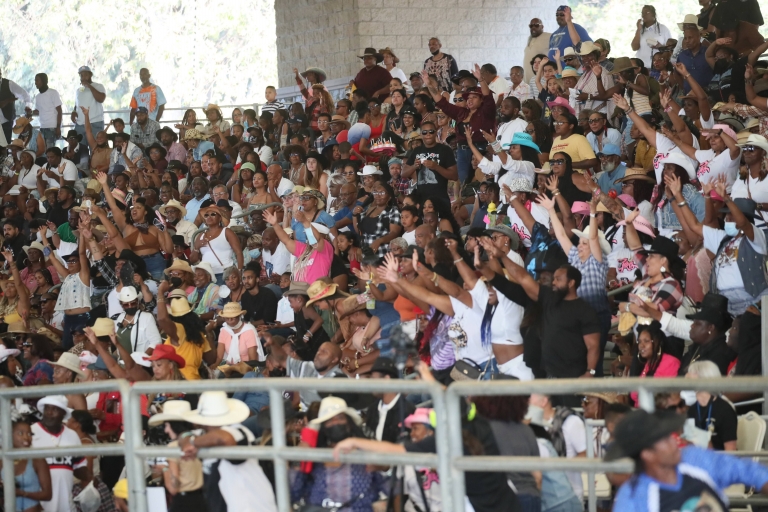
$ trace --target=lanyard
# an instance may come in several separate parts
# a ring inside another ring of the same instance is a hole
[[[706,429],[712,433],[713,429],[711,425],[712,404],[713,402],[711,401],[708,406],[708,409],[706,421],[704,425]],[[701,413],[700,404],[697,403],[697,417],[700,424],[701,422]]]

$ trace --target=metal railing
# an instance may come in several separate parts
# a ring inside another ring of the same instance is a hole
[[[288,476],[288,461],[328,462],[333,460],[332,450],[286,446],[282,390],[358,393],[425,393],[431,395],[436,416],[436,454],[382,454],[359,452],[342,455],[340,461],[344,463],[435,466],[440,476],[443,508],[446,512],[463,510],[465,492],[464,471],[570,471],[627,473],[634,469],[630,460],[607,462],[586,458],[571,459],[500,456],[463,456],[461,400],[466,396],[528,395],[532,393],[572,395],[576,392],[603,391],[624,392],[639,391],[641,403],[652,400],[652,392],[688,389],[715,392],[742,391],[762,391],[768,388],[768,378],[760,377],[712,379],[575,379],[520,381],[456,382],[446,389],[436,383],[400,380],[290,379],[283,378],[205,381],[141,382],[132,385],[122,380],[91,383],[8,389],[0,389],[0,431],[11,432],[11,400],[18,397],[29,398],[52,393],[63,394],[120,391],[125,432],[125,443],[38,449],[13,449],[10,435],[2,435],[3,476],[8,483],[14,479],[12,460],[35,457],[125,455],[130,494],[129,505],[132,512],[147,512],[144,460],[153,457],[179,457],[179,449],[143,445],[140,396],[153,393],[198,393],[211,390],[231,392],[242,391],[265,391],[269,392],[273,440],[273,446],[233,447],[200,449],[200,457],[238,459],[259,458],[274,460],[277,507],[280,512],[291,510]],[[5,486],[5,510],[14,510],[15,500],[13,487]]]

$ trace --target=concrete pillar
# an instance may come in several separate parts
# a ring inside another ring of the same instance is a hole
[[[291,73],[294,67],[302,71],[311,65],[325,69],[329,79],[347,78],[355,75],[362,65],[357,57],[365,47],[391,47],[400,59],[399,67],[407,73],[422,69],[424,60],[429,57],[427,44],[430,37],[438,36],[443,44],[443,52],[453,55],[462,69],[474,64],[493,63],[504,77],[512,65],[523,65],[522,59],[529,32],[528,23],[534,16],[542,19],[547,33],[556,29],[555,10],[562,0],[474,0],[470,2],[457,0],[277,0],[275,4],[279,87],[289,87],[295,84]]]

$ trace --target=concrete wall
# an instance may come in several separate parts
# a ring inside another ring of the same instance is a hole
[[[511,65],[520,65],[529,32],[528,23],[533,16],[541,18],[548,33],[556,28],[555,11],[563,0],[475,0],[471,2],[456,0],[275,0],[279,87],[294,85],[291,70],[295,67],[302,71],[311,65],[325,68],[329,78],[340,78],[354,75],[363,64],[355,57],[366,47],[391,47],[400,59],[399,67],[408,73],[422,68],[424,60],[430,55],[426,44],[431,36],[439,37],[443,45],[443,51],[456,57],[460,68],[468,68],[474,63],[492,62],[506,76]]]

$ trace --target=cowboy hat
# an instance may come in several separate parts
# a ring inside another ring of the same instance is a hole
[[[86,375],[80,368],[80,360],[78,356],[72,353],[66,352],[61,354],[60,358],[55,362],[51,361],[50,364],[64,368],[76,374],[81,377],[86,377]]]
[[[657,411],[653,414],[641,409],[628,413],[615,427],[614,440],[609,446],[604,458],[607,462],[627,457],[638,457],[643,450],[650,448],[658,441],[665,438],[682,429],[686,417],[671,411]]]
[[[340,397],[329,396],[321,400],[318,417],[311,421],[310,420],[310,425],[319,427],[325,422],[338,415],[339,414],[345,414],[353,420],[356,425],[360,425],[363,421],[355,409],[348,407],[346,401]]]
[[[158,130],[157,129],[155,133],[157,141],[161,141],[161,135],[165,132],[169,133],[173,138],[174,142],[178,140],[178,135],[171,128],[166,126]]]
[[[351,126],[350,122],[343,116],[339,115],[333,115],[330,124],[337,123],[341,123],[345,126],[344,130],[348,130]]]
[[[318,301],[334,295],[338,290],[338,285],[335,283],[328,283],[321,280],[317,280],[308,287],[307,294],[310,299],[306,305],[308,306]],[[350,296],[347,293],[339,291],[339,294],[345,297]]]
[[[462,93],[462,97],[466,100],[469,96],[473,94],[482,97],[483,95],[482,89],[479,87],[469,87]]]
[[[26,326],[23,321],[15,321],[17,322],[12,322],[8,324],[7,331],[0,336],[4,337],[10,334],[27,334],[31,332]],[[7,280],[6,282],[11,280]]]
[[[19,134],[24,131],[25,128],[30,124],[30,120],[26,117],[22,116],[17,118],[14,126],[12,130],[14,134]]]
[[[598,230],[598,239],[601,250],[604,255],[610,254],[611,250],[611,244],[606,240],[604,232],[602,230]],[[572,229],[572,232],[580,238],[589,240],[590,226],[587,226],[583,231],[576,229]]]
[[[148,421],[149,426],[156,426],[168,421],[186,421],[184,415],[192,411],[191,406],[189,402],[185,400],[168,400],[163,405],[163,412],[150,417]]]
[[[625,206],[631,208],[635,208],[637,207],[637,203],[636,201],[631,195],[627,194],[619,194],[617,197]]]
[[[225,305],[223,309],[219,314],[220,317],[227,318],[237,318],[246,313],[246,309],[244,311],[238,302],[230,302]]]
[[[696,313],[685,315],[688,320],[703,320],[713,325],[722,331],[729,325],[731,320],[727,313],[728,299],[722,295],[710,292],[705,295],[700,305],[700,309]]]
[[[92,327],[92,330],[97,337],[109,336],[111,334],[115,333],[115,323],[112,319],[108,318],[97,318],[96,321]]]
[[[569,77],[578,78],[581,76],[578,71],[574,68],[569,66],[566,66],[563,70],[563,72],[556,78],[567,78]]]
[[[542,174],[547,175],[551,174],[552,170],[550,166],[549,162],[545,162],[540,169],[534,169],[535,174]]]
[[[174,199],[170,199],[165,205],[163,205],[157,209],[162,215],[166,216],[166,209],[170,207],[171,208],[175,208],[179,210],[182,218],[187,215],[187,209],[178,201]]]
[[[696,179],[696,170],[690,159],[682,153],[677,151],[673,151],[668,153],[667,157],[661,160],[660,163],[663,167],[664,164],[673,164],[682,167],[688,175],[691,180]]]
[[[134,301],[138,299],[138,294],[135,287],[131,286],[124,286],[119,294],[118,301],[121,303],[129,303]]]
[[[71,417],[72,409],[68,407],[68,401],[65,395],[48,395],[37,401],[36,408],[42,413],[45,405],[49,405],[63,409],[66,413],[64,417],[64,421],[68,420]]]
[[[521,177],[523,178],[516,178],[510,179],[508,183],[506,183],[507,187],[513,192],[534,193],[531,182],[528,178]]]
[[[685,25],[694,25],[699,30],[703,30],[698,24],[698,16],[694,14],[686,14],[682,23],[677,24],[681,31],[685,29]]]
[[[207,136],[198,130],[194,128],[190,129],[187,129],[183,139],[184,141],[196,139],[197,140],[206,140]]]
[[[499,233],[509,238],[510,240],[510,249],[514,251],[518,249],[519,245],[519,234],[510,227],[502,224],[491,227],[485,230],[485,236],[491,236],[492,233]]]
[[[169,315],[177,317],[183,316],[193,311],[187,299],[182,297],[171,299]]]
[[[755,211],[757,207],[757,203],[753,200],[748,198],[740,197],[742,198],[734,198],[732,201],[735,206],[751,221],[755,219]],[[720,213],[730,213],[730,209],[726,206],[720,209]]]
[[[768,152],[768,139],[761,135],[757,134],[750,134],[745,143],[739,144],[742,148],[745,146],[755,146],[760,148],[767,152]]]
[[[147,358],[149,357],[146,353],[142,352],[131,352],[131,359],[137,364],[144,367],[151,367],[151,361]]]
[[[370,369],[362,374],[369,375],[375,372],[381,374],[390,376],[390,378],[395,379],[400,378],[400,373],[397,368],[393,359],[383,356],[379,356],[374,362]]]
[[[626,57],[620,57],[615,59],[614,64],[614,69],[609,73],[615,75],[627,70],[632,69],[635,67],[630,58]]]
[[[656,236],[653,227],[649,221],[640,215],[638,215],[632,223],[633,227],[638,231],[644,233],[653,238],[657,237]],[[626,226],[626,220],[622,220],[616,223],[617,226]]]
[[[424,424],[434,429],[434,428],[430,419],[430,416],[434,409],[428,408],[424,408],[420,407],[415,410],[412,414],[406,417],[404,421],[406,428],[411,428],[413,424]]]
[[[148,157],[150,153],[150,151],[154,149],[160,151],[160,152],[162,156],[160,157],[164,160],[167,155],[167,150],[163,145],[158,142],[155,142],[148,147],[146,148],[145,153]]]
[[[314,73],[316,78],[317,82],[321,83],[325,81],[327,77],[326,72],[322,68],[314,67],[309,67],[303,72],[299,74],[305,78],[308,73]]]
[[[358,311],[366,310],[366,301],[361,302],[362,295],[350,295],[342,301],[341,309],[342,311],[341,315],[339,316],[339,320],[343,319]]]
[[[541,152],[537,144],[533,140],[530,134],[522,132],[517,132],[513,134],[513,137],[509,144],[502,146],[506,150],[509,146],[516,145],[526,146],[533,149],[538,153]]]
[[[577,54],[583,56],[588,55],[594,52],[599,52],[602,50],[591,41],[583,41]]]
[[[40,251],[42,254],[44,251],[44,246],[39,242],[35,241],[30,244],[30,245],[22,247],[25,252],[28,256],[30,249],[34,249]]]
[[[285,297],[293,295],[303,295],[308,297],[308,287],[309,287],[308,283],[300,282],[296,282],[291,282],[288,290],[283,293],[284,298]]]
[[[208,391],[202,393],[200,396],[197,409],[187,412],[182,415],[185,421],[198,425],[211,426],[225,426],[240,423],[250,416],[250,409],[245,403],[239,400],[227,398],[226,392],[222,391]]]
[[[646,173],[645,169],[639,168],[627,168],[623,177],[614,181],[614,184],[623,183],[627,181],[634,180],[640,180],[655,184],[657,181]]]
[[[218,214],[221,220],[222,226],[228,226],[230,222],[231,211],[227,212],[224,212],[222,206],[219,206],[218,203],[214,203],[213,200],[207,199],[209,200],[204,201],[198,211],[200,216],[204,216],[206,212],[211,211]],[[227,200],[221,200],[228,204]]]
[[[575,115],[575,110],[569,103],[566,99],[558,96],[555,100],[546,102],[550,108],[557,107],[562,107],[567,109],[571,114]]]
[[[395,64],[399,63],[400,60],[389,46],[385,48],[378,51],[382,56],[383,57],[383,54],[389,53],[393,58]]]
[[[177,270],[185,272],[193,273],[194,272],[192,268],[187,261],[177,258],[173,260],[172,265],[164,270],[164,275],[170,275],[171,271]]]
[[[654,239],[649,249],[642,249],[638,252],[648,254],[658,254],[664,257],[666,257],[670,264],[678,260],[682,261],[679,256],[679,248],[678,244],[669,238],[660,235]]]
[[[12,349],[0,344],[0,363],[5,361],[11,356],[15,357],[20,355],[21,351],[17,349]]]
[[[381,175],[384,173],[375,166],[373,165],[368,164],[370,165],[365,165],[361,171],[357,173],[360,176]]]
[[[221,109],[217,104],[209,103],[207,106],[207,108],[203,108],[203,112],[206,113],[211,110],[215,110],[219,112],[220,114],[222,113]]]
[[[176,363],[180,369],[185,368],[186,362],[176,351],[172,345],[164,344],[160,344],[155,347],[153,353],[146,359],[150,361],[168,360]],[[173,301],[179,301],[182,299],[176,299]]]
[[[365,57],[371,56],[375,57],[376,61],[376,63],[381,63],[383,60],[383,55],[380,53],[376,52],[375,48],[370,47],[366,47],[364,51],[362,56],[358,56],[358,58],[365,59]]]
[[[619,399],[619,393],[613,392],[586,392],[581,395],[588,397],[595,397],[600,399],[609,404],[613,404],[618,403]]]
[[[193,272],[200,269],[208,273],[212,280],[216,281],[216,277],[211,265],[209,262],[202,261],[196,265],[193,265],[191,268]]]
[[[468,70],[463,69],[451,77],[451,81],[455,84],[458,85],[463,79],[468,78],[476,79],[472,73]]]

